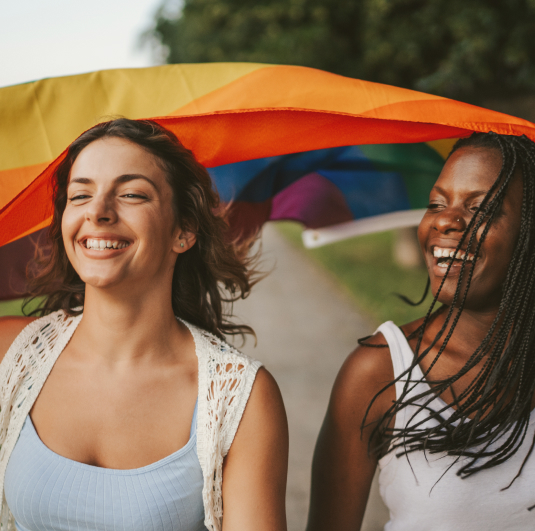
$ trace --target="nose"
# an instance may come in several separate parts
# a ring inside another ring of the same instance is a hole
[[[464,232],[467,226],[466,221],[463,215],[459,210],[453,209],[446,209],[436,216],[434,224],[435,229],[444,234],[447,234],[451,232]]]
[[[88,201],[85,215],[87,220],[97,225],[108,224],[114,224],[117,220],[117,214],[114,208],[113,201],[103,195],[96,195],[89,203]]]

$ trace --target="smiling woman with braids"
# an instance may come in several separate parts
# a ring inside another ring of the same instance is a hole
[[[374,472],[378,464],[381,494],[391,513],[387,531],[472,530],[523,530],[535,528],[535,443],[535,389],[535,144],[525,137],[478,133],[456,143],[431,193],[428,208],[417,233],[427,266],[434,302],[425,317],[399,328],[391,322],[383,323],[374,335],[359,341],[360,346],[348,357],[337,378],[315,452],[308,531],[354,531],[360,529]]]
[[[251,333],[250,327],[233,322],[231,301],[248,295],[257,276],[244,248],[232,244],[209,174],[171,132],[151,121],[121,119],[96,125],[72,143],[55,173],[54,215],[49,235],[50,251],[44,255],[32,283],[33,295],[45,296],[40,318],[18,317],[0,319],[0,465],[0,529],[7,531],[113,530],[118,531],[286,531],[284,503],[287,457],[287,429],[283,403],[275,381],[259,363],[226,344],[223,334]]]

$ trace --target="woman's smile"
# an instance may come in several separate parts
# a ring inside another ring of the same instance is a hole
[[[62,222],[62,229],[66,251],[73,266],[87,286],[110,287],[126,281],[125,287],[149,288],[157,279],[170,281],[177,254],[181,249],[177,244],[178,229],[172,203],[172,192],[165,173],[156,160],[141,147],[131,142],[114,137],[95,141],[82,150],[72,167],[67,193],[67,203]]]
[[[430,248],[433,255],[433,271],[436,276],[445,275],[449,268],[449,274],[454,275],[459,275],[463,262],[465,262],[465,268],[474,265],[475,255],[462,249],[457,250],[457,246],[453,247],[435,245]]]
[[[472,279],[465,306],[474,308],[494,306],[500,298],[502,287],[519,231],[522,192],[520,179],[514,179],[496,217],[476,254],[476,249],[487,224],[482,223],[469,248],[470,233],[463,237],[473,218],[478,212],[501,169],[502,162],[500,153],[496,150],[464,148],[453,153],[446,163],[430,195],[430,203],[418,230],[418,235],[430,277],[432,293],[436,294],[440,288],[439,302],[449,305],[453,302],[459,278],[462,271],[461,298],[471,274]]]
[[[88,249],[96,250],[100,251],[121,249],[125,248],[130,244],[125,241],[117,241],[93,239],[88,239],[81,243]]]
[[[133,242],[129,239],[117,234],[111,233],[94,233],[92,234],[86,234],[80,237],[76,242],[86,257],[93,259],[108,259],[119,255],[125,252],[127,248],[131,247]]]

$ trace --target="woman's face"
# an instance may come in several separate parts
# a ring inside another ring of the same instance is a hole
[[[177,254],[186,250],[195,242],[190,234],[183,234],[177,225],[172,203],[173,192],[155,157],[137,144],[118,138],[104,138],[91,143],[80,152],[71,169],[67,191],[67,203],[62,220],[63,239],[68,258],[80,277],[87,285],[102,288],[107,288],[123,284],[137,289],[168,277],[171,279]]]
[[[466,147],[455,151],[446,163],[430,194],[430,203],[417,232],[431,281],[431,290],[436,294],[452,259],[449,255],[455,250],[469,222],[499,174],[502,166],[501,153],[495,149]],[[475,244],[467,250],[469,235],[461,246],[461,257],[454,259],[439,296],[439,302],[451,305],[459,278],[463,254],[468,252],[469,259],[466,263],[462,281],[461,298],[464,291],[469,271],[474,268],[465,308],[480,311],[495,311],[501,298],[502,287],[517,239],[520,225],[522,196],[522,178],[516,173],[509,185],[504,201],[489,230],[480,249],[478,258],[474,261]],[[476,240],[480,240],[485,224],[479,229]]]

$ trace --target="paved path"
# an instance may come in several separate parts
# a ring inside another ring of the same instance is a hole
[[[242,350],[263,362],[279,383],[287,409],[290,431],[290,455],[287,502],[289,531],[303,531],[306,525],[309,497],[311,460],[315,443],[325,412],[331,388],[338,370],[347,354],[354,349],[358,338],[373,332],[374,324],[357,313],[353,303],[329,276],[283,239],[272,226],[267,225],[263,235],[263,253],[266,268],[274,268],[271,274],[258,285],[250,298],[235,305],[235,312],[244,321],[253,326],[258,336],[257,348],[250,339]],[[386,509],[378,497],[376,484],[371,495],[362,531],[380,531],[387,520]]]

